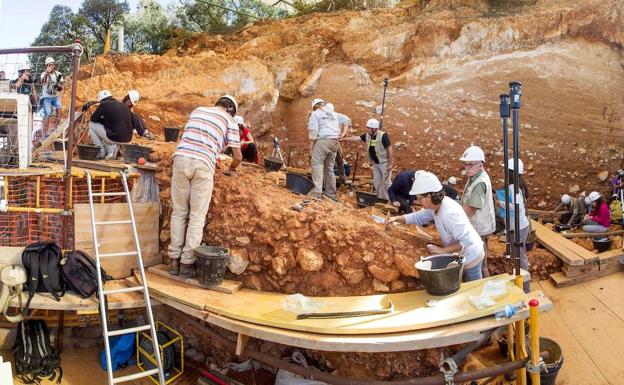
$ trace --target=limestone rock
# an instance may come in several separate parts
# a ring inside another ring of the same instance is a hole
[[[606,170],[597,174],[598,179],[602,182],[606,180],[607,180],[609,174],[607,170]]]
[[[247,268],[250,263],[248,253],[246,249],[240,248],[242,249],[232,249],[230,252],[230,257],[228,261],[228,268],[233,274],[239,275],[243,273]]]
[[[373,282],[373,290],[376,292],[389,292],[390,290],[390,288],[388,286],[376,279],[374,279]]]
[[[280,257],[276,257],[271,259],[272,266],[276,273],[283,276],[287,273],[288,269],[286,262],[283,258]]]
[[[247,236],[240,236],[242,237],[237,237],[235,238],[237,245],[242,246],[248,246],[251,242],[250,238]]]
[[[323,265],[323,256],[316,251],[304,248],[299,248],[296,259],[301,268],[306,271],[317,271],[321,269]]]
[[[395,280],[400,276],[400,272],[396,269],[392,267],[374,263],[367,266],[367,269],[371,275],[380,281],[387,283],[391,282]]]
[[[409,276],[418,277],[418,272],[415,268],[415,264],[418,258],[414,256],[414,257],[398,253],[394,255],[394,262],[397,267],[403,275]]]
[[[365,271],[360,268],[351,268],[347,267],[339,269],[340,274],[344,277],[347,282],[352,285],[356,285],[360,282],[365,278]]]
[[[538,203],[538,207],[540,208],[544,208],[547,207],[548,203],[547,205],[547,202],[543,201],[541,201]]]
[[[570,186],[569,191],[570,194],[576,194],[580,189],[579,185],[577,184]]]

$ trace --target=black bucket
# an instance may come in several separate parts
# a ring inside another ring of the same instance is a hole
[[[176,127],[165,127],[164,130],[165,141],[168,142],[176,142],[178,138],[180,130],[180,128]]]
[[[226,267],[229,256],[229,249],[223,247],[213,246],[201,246],[193,250],[196,258],[197,278],[200,284],[206,286],[214,286],[219,285],[223,282]]]
[[[53,143],[54,152],[55,151],[62,151],[67,149],[68,145],[68,141],[66,139],[65,141],[61,140],[55,140]]]
[[[377,200],[377,195],[372,193],[361,191],[356,191],[356,194],[357,204],[359,208],[370,206],[374,206]]]
[[[503,326],[494,331],[492,336],[497,343],[500,353],[503,357],[508,359],[508,348],[507,327]],[[525,346],[529,346],[530,339],[529,336],[530,328],[528,322],[525,322]],[[512,349],[515,349],[515,342],[512,342]]]
[[[265,157],[264,160],[265,170],[269,172],[273,172],[278,171],[282,168],[284,162],[280,159],[275,157]]]
[[[560,346],[554,341],[548,338],[540,337],[539,346],[541,352],[545,351],[548,353],[544,360],[547,372],[542,372],[540,375],[540,381],[541,385],[555,385],[557,375],[563,364],[563,355]],[[528,385],[532,384],[529,375],[528,377]]]
[[[289,190],[298,194],[307,195],[314,186],[313,182],[308,178],[302,175],[288,172],[286,175],[286,186]]]
[[[593,239],[592,237],[593,247],[599,251],[597,252],[604,252],[610,249],[612,242],[610,238],[608,237],[594,237]]]
[[[443,296],[451,294],[459,290],[460,286],[464,259],[456,254],[442,254],[432,256],[422,257],[420,261],[414,265],[418,271],[422,283],[429,294],[439,296]]]
[[[554,228],[556,232],[560,232],[569,230],[571,229],[571,225],[565,224],[556,224]]]
[[[565,224],[568,223],[572,216],[572,213],[567,212],[560,215],[559,220],[561,224]]]
[[[152,150],[151,147],[129,144],[123,144],[123,157],[126,162],[137,163],[138,159],[142,157],[147,160],[148,156]]]
[[[81,144],[77,146],[78,150],[78,155],[80,159],[87,160],[95,160],[100,150],[100,146]]]

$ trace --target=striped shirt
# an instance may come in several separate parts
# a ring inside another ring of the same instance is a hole
[[[205,163],[213,173],[215,172],[216,160],[218,154],[226,147],[240,148],[239,130],[238,126],[233,119],[228,113],[217,107],[198,107],[191,113],[187,122],[181,139],[173,156],[184,156],[190,158],[197,159]]]

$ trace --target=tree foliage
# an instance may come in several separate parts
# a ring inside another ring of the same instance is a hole
[[[111,0],[84,0],[77,14],[84,19],[85,26],[96,40],[103,46],[105,42],[107,32],[115,25],[123,21],[124,17],[129,11],[129,5],[127,1]]]
[[[124,25],[126,37],[125,40],[125,47],[127,51],[134,52],[160,53],[164,51],[169,47],[169,43],[174,31],[174,27],[170,19],[161,5],[157,2],[153,0],[142,0],[139,4],[137,12],[126,16]]]

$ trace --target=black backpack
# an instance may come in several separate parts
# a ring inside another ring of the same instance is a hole
[[[15,344],[13,350],[16,374],[20,376],[23,383],[30,384],[34,383],[38,384],[44,379],[54,380],[58,374],[57,384],[60,384],[63,376],[61,365],[60,351],[51,347],[49,333],[45,321],[41,320],[24,320],[18,326],[18,331]]]
[[[68,251],[61,263],[62,264],[61,271],[62,279],[68,289],[83,298],[91,297],[97,290],[96,264],[93,259],[89,257],[86,253],[80,250]],[[112,278],[101,267],[102,284]]]
[[[26,247],[22,254],[22,263],[27,273],[28,280],[24,285],[29,297],[25,307],[28,308],[33,296],[37,292],[49,292],[56,301],[60,301],[60,297],[64,295],[65,290],[64,285],[61,279],[60,268],[61,252],[59,247],[53,242],[37,242]]]

